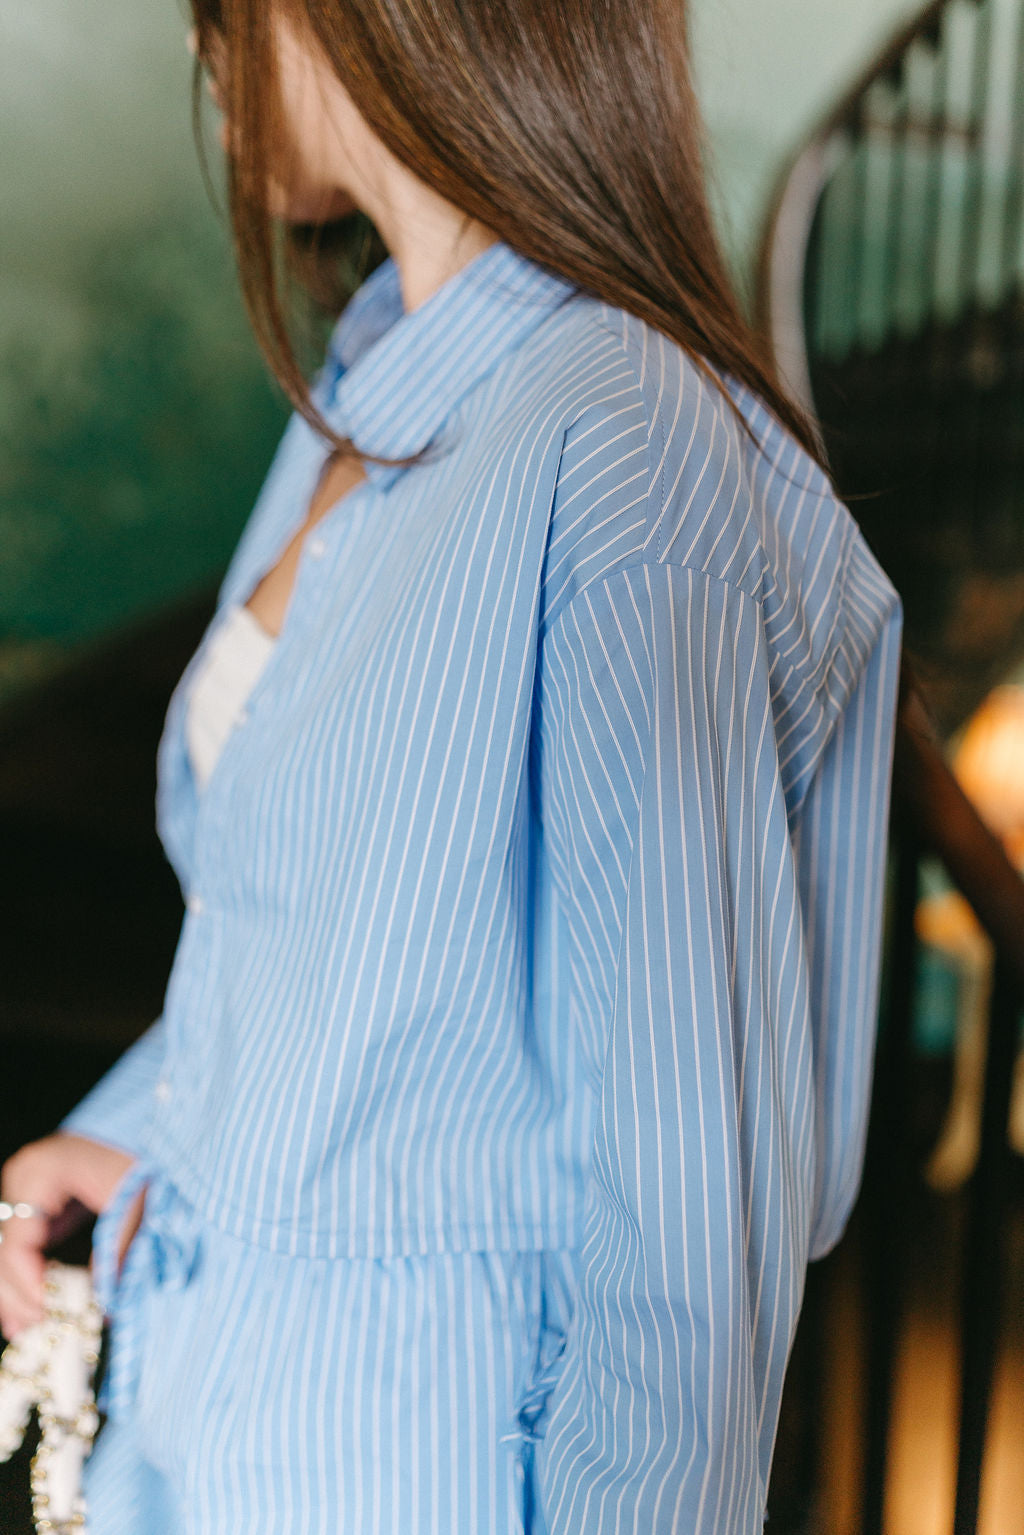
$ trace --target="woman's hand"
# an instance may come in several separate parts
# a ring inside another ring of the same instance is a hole
[[[75,1204],[98,1214],[107,1206],[119,1182],[136,1159],[116,1149],[76,1135],[58,1133],[24,1146],[5,1163],[0,1174],[0,1198],[11,1204],[25,1202],[45,1213],[37,1216],[11,1218],[0,1224],[0,1329],[8,1340],[43,1316],[45,1258],[43,1253],[48,1243],[67,1234],[73,1228]],[[127,1218],[121,1236],[122,1257],[142,1215],[141,1193]]]

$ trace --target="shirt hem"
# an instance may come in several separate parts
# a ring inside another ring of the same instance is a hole
[[[172,1146],[153,1143],[145,1157],[193,1208],[198,1216],[232,1239],[274,1254],[302,1258],[351,1259],[385,1259],[433,1256],[442,1253],[548,1251],[579,1250],[583,1241],[581,1225],[569,1216],[557,1222],[532,1222],[509,1218],[486,1221],[445,1221],[426,1230],[417,1222],[346,1232],[340,1214],[335,1229],[312,1230],[297,1223],[269,1221],[237,1209],[217,1194]]]

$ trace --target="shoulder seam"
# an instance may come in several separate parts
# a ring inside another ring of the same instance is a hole
[[[664,424],[659,415],[653,420],[648,412],[643,384],[639,376],[633,348],[625,337],[618,334],[606,318],[604,311],[608,306],[602,304],[601,309],[593,315],[595,323],[611,337],[623,355],[631,370],[648,422],[648,469],[650,473],[651,461],[650,451],[652,437],[656,426],[659,434],[661,450],[660,461],[661,466],[657,477],[659,514],[664,510],[664,477],[667,458],[667,443]],[[655,488],[654,483],[649,480],[648,489],[648,500]],[[621,311],[627,320],[632,317],[625,311]]]
[[[610,307],[602,300],[592,300],[593,306],[590,317],[593,324],[610,338],[629,367],[647,426],[647,465],[648,481],[646,495],[649,517],[651,499],[657,485],[658,554],[660,550],[662,514],[664,510],[664,479],[667,460],[667,443],[663,421],[658,417],[656,423],[648,409],[644,387],[639,375],[633,347],[609,322],[606,313]],[[602,576],[596,576],[579,588],[565,606],[571,605],[577,596],[597,582],[609,579],[623,570],[649,563],[645,558],[630,565],[622,566]],[[656,480],[651,479],[651,445],[656,424],[661,445],[660,466]],[[561,616],[564,607],[559,608],[548,627],[548,633]],[[625,310],[618,312],[627,320],[633,317]]]

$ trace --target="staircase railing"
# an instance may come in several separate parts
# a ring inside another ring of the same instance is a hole
[[[915,656],[935,677],[929,701],[946,733],[959,723],[1014,658],[1024,659],[1024,212],[1024,0],[939,0],[901,34],[802,150],[782,185],[764,252],[760,293],[782,370],[795,393],[816,412],[837,480],[855,506],[866,533],[903,592]]]
[[[998,310],[1003,301],[1019,299],[1024,264],[1024,9],[1019,0],[937,0],[903,30],[825,120],[791,166],[779,191],[763,253],[759,295],[791,387],[810,406],[809,353],[840,359],[856,349],[875,350],[891,335],[918,335],[932,324]]]
[[[780,188],[763,251],[758,299],[784,377],[817,419],[837,483],[905,596],[909,642],[929,678],[944,734],[1024,651],[1024,30],[1024,0],[937,0],[898,35],[801,150]],[[900,1200],[904,1189],[906,1100],[910,1085],[915,912],[920,856],[935,855],[972,906],[996,951],[980,1153],[973,1181],[961,1300],[961,1380],[955,1535],[975,1533],[999,1318],[1010,1086],[1024,996],[1024,882],[958,786],[916,687],[905,673],[898,734],[893,821],[894,873],[887,1014],[882,1023],[865,1191],[872,1286],[861,1520],[862,1535],[880,1535],[883,1525],[895,1358],[901,1313]],[[976,632],[964,641],[964,602],[955,585],[966,576],[992,598],[985,655]]]

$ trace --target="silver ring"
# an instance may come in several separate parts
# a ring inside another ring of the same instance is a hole
[[[0,1200],[0,1224],[13,1218],[26,1219],[44,1215],[44,1211],[39,1207],[24,1201],[18,1201],[13,1204],[7,1201]]]

